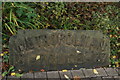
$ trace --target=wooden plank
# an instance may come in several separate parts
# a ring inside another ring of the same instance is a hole
[[[71,70],[71,72],[73,76],[73,78],[76,77],[85,78],[85,77],[82,70],[81,69],[79,70]]]
[[[66,76],[67,78],[68,76],[69,80],[73,78],[72,75],[71,71],[69,70],[66,72],[59,71],[61,80],[66,80]]]
[[[96,76],[93,71],[93,69],[83,69],[83,71],[85,75],[85,77],[96,77]]]
[[[91,78],[80,78],[80,77],[74,77],[72,80],[91,80]],[[66,78],[65,80],[67,80]],[[70,79],[71,80],[71,79]]]
[[[91,78],[91,80],[102,80],[102,78],[100,77],[93,77],[95,78]]]
[[[104,68],[108,76],[117,76],[118,74],[114,68]]]
[[[120,80],[120,76],[114,76],[114,80]]]
[[[89,78],[82,78],[79,80],[92,80]]]
[[[120,77],[120,66],[119,68],[115,68],[115,69]]]
[[[48,73],[47,71],[47,76],[48,80],[57,80],[55,79],[60,80],[60,76],[58,72],[59,71],[49,71]]]
[[[11,76],[7,76],[7,80],[20,80],[20,77]]]
[[[96,69],[98,73],[98,74],[95,75],[97,76],[107,76],[106,72],[105,71],[103,68],[96,68]]]
[[[7,80],[6,76],[4,77],[1,76],[1,78],[0,78],[1,80]],[[2,78],[2,79],[1,79]]]
[[[8,80],[6,78],[2,78],[1,80]]]
[[[22,77],[21,75],[21,80],[34,80],[34,76],[33,73],[28,73],[24,74]]]
[[[35,72],[34,75],[35,80],[47,80],[47,73],[45,72]]]
[[[114,78],[109,76],[105,77],[102,77],[102,80],[114,80]]]

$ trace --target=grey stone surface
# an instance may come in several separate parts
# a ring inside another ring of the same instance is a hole
[[[79,69],[82,67],[91,68],[96,67],[109,65],[110,47],[109,39],[100,32],[101,31],[85,30],[19,30],[17,34],[18,35],[11,36],[11,37],[9,41],[10,55],[10,64],[14,65],[17,71],[22,71],[20,70],[27,72],[31,70],[35,71],[39,71],[42,69],[49,70],[53,70],[72,69]]]

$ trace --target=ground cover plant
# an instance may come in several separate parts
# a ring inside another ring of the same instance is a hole
[[[15,35],[16,34],[18,29],[24,29],[22,30],[29,29],[58,29],[67,30],[65,29],[74,30],[100,30],[110,38],[111,50],[111,55],[110,59],[111,65],[108,66],[111,67],[120,67],[120,8],[119,3],[108,3],[102,2],[104,3],[98,2],[91,3],[85,2],[87,3],[79,2],[73,2],[69,3],[65,2],[50,2],[52,3],[44,2],[38,3],[34,2],[30,3],[31,2],[5,2],[2,4],[3,8],[3,15],[2,13],[3,18],[2,25],[2,40],[3,50],[1,54],[1,55],[3,58],[3,68],[2,66],[3,75],[2,73],[3,76],[8,75],[12,75],[21,76],[21,74],[17,73],[14,72],[14,66],[8,64],[9,60],[9,46],[8,48],[9,43],[9,39],[11,35]],[[45,70],[41,70],[39,71],[43,71]]]

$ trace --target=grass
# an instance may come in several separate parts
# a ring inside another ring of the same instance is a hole
[[[79,3],[75,2],[70,3],[60,2],[50,2],[52,3],[44,2],[39,3],[33,2],[32,3],[26,2],[5,2],[1,5],[3,5],[3,25],[2,29],[3,29],[2,35],[3,43],[3,51],[1,55],[3,58],[3,76],[8,75],[6,74],[10,75],[12,72],[14,75],[14,70],[13,66],[12,66],[8,64],[9,58],[9,53],[8,49],[9,49],[8,45],[9,43],[8,42],[11,35],[15,35],[19,29],[25,30],[26,29],[60,29],[67,30],[65,29],[74,30],[100,30],[106,35],[110,38],[111,50],[111,58],[110,56],[111,67],[120,67],[120,18],[119,20],[120,14],[120,8],[118,5],[118,3],[94,3]],[[19,75],[20,77],[20,74],[16,74]]]

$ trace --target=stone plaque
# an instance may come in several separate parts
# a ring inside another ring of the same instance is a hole
[[[74,69],[87,68],[100,67],[104,66],[109,65],[110,47],[110,43],[108,38],[99,31],[87,30],[19,30],[17,34],[13,36],[11,36],[9,41],[10,57],[10,64],[15,66],[15,67],[17,71],[22,71],[20,70],[27,72],[32,70],[33,71],[39,71],[42,69],[47,70],[45,71],[55,70],[70,69],[68,70]]]

